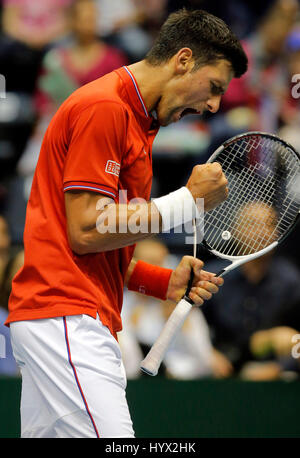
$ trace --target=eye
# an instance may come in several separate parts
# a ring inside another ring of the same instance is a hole
[[[217,85],[213,82],[210,82],[211,86],[211,93],[214,95],[222,95],[226,92],[225,91],[222,86]]]

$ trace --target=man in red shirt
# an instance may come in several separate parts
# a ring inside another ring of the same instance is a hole
[[[10,326],[15,357],[22,371],[21,427],[23,437],[134,437],[125,394],[126,381],[116,334],[122,329],[120,316],[124,286],[158,298],[179,301],[186,291],[192,268],[194,272],[194,281],[189,296],[197,306],[216,293],[223,280],[201,270],[204,263],[186,255],[174,271],[155,267],[132,259],[134,244],[155,232],[164,231],[200,216],[195,201],[204,198],[204,210],[211,210],[227,197],[227,181],[218,163],[199,165],[194,168],[186,185],[175,192],[149,202],[152,176],[151,148],[158,128],[177,121],[186,114],[218,111],[221,97],[233,77],[238,77],[246,71],[247,59],[237,39],[221,20],[205,12],[181,10],[171,15],[163,26],[156,42],[144,60],[117,70],[75,91],[58,110],[45,134],[28,204],[24,236],[25,254],[24,266],[14,278],[9,306],[10,313],[7,322]],[[133,199],[139,202],[138,209],[131,204]],[[190,208],[183,215],[182,208]]]

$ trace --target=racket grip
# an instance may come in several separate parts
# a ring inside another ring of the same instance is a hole
[[[192,308],[192,304],[188,302],[184,297],[177,305],[170,316],[165,325],[160,335],[154,344],[145,358],[141,363],[141,370],[149,375],[153,376],[157,375],[160,365],[166,353],[174,338],[182,326],[189,313]]]

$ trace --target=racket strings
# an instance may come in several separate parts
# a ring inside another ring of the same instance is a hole
[[[244,168],[242,171],[241,176],[238,180],[232,180],[229,176],[229,182],[234,183],[230,189],[230,193],[234,193],[237,197],[238,196],[234,202],[234,208],[232,208],[232,199],[230,200],[231,205],[227,205],[226,212],[226,216],[222,211],[222,218],[226,217],[233,214],[235,208],[241,207],[247,198],[247,194],[249,187],[253,185],[254,180],[257,181],[255,175],[254,175],[256,167],[254,167],[246,172]],[[229,225],[228,226],[233,224],[235,227],[235,232],[241,235],[242,233],[239,229],[238,221],[236,216],[233,216],[233,221],[231,216],[231,220],[228,221]],[[256,193],[258,198],[264,195],[266,200],[266,196],[265,192],[264,187],[258,183],[256,186]],[[216,220],[221,215],[216,211],[210,215],[215,221],[207,220],[215,227],[216,225]],[[210,240],[213,243],[215,243],[218,236],[218,232],[216,229]],[[258,232],[257,237],[254,242],[256,247],[259,239],[259,234]],[[217,251],[222,242],[221,238],[218,245],[214,247]],[[259,225],[257,224],[253,228],[257,232],[257,229],[259,229]],[[232,241],[229,248],[234,248],[234,242]],[[269,191],[270,197],[272,194],[272,188],[270,188]],[[244,223],[243,219],[241,219],[240,223]],[[248,244],[246,244],[247,248],[250,248]],[[219,219],[219,223],[223,222]],[[261,227],[261,231],[264,229]]]
[[[290,229],[299,211],[299,192],[293,191],[297,186],[300,177],[299,160],[294,151],[284,145],[280,141],[256,135],[252,135],[238,140],[228,144],[216,159],[222,166],[223,170],[229,181],[229,196],[225,202],[205,215],[205,232],[204,237],[210,248],[230,256],[239,256],[259,251],[280,238]]]
[[[281,220],[278,221],[278,226],[273,229],[275,230],[271,233],[270,238],[274,235],[275,231],[278,231],[278,227],[280,229],[279,233],[283,231],[293,222],[294,218],[294,214],[293,217],[289,217],[288,212],[291,208],[292,204],[291,199],[288,205],[285,205],[284,203],[283,207],[285,210],[282,215]],[[277,199],[283,196],[282,188],[281,191],[279,186],[279,192],[277,192]],[[267,198],[267,194],[265,194],[264,197],[264,201],[269,203],[271,206],[273,202],[268,200]],[[275,177],[274,184],[275,182],[278,188],[278,182],[277,177]],[[296,212],[299,210],[295,207]],[[272,197],[273,191],[270,194]],[[283,224],[287,222],[289,224]],[[283,176],[282,172],[281,175]],[[285,227],[280,227],[283,226]]]
[[[255,192],[256,202],[264,202],[272,206],[272,200],[275,189],[273,182],[266,193],[262,182],[258,183],[254,175],[257,170],[254,166],[251,171],[250,178],[243,181],[238,180],[236,181],[237,187],[236,192],[238,193],[239,197],[236,202],[236,208],[242,208],[248,196],[248,189],[252,187],[255,183]],[[248,251],[255,248],[255,252],[262,248],[266,245],[265,234],[265,222],[261,222],[259,219],[253,220],[252,218],[251,225],[251,233],[250,242],[244,241],[237,252],[230,254],[234,254],[238,256],[243,254],[243,248],[246,248]],[[239,212],[234,218],[233,222],[235,237],[241,238],[245,232],[250,232],[250,227],[245,227],[248,217],[246,212],[243,213]],[[234,249],[236,247],[233,241],[230,248]],[[265,178],[266,179],[271,178],[269,173]],[[262,208],[262,205],[258,206]]]

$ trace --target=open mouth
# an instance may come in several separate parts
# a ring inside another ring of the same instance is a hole
[[[187,115],[196,114],[200,115],[201,113],[198,111],[192,108],[187,108],[183,110],[180,115],[180,119]]]

